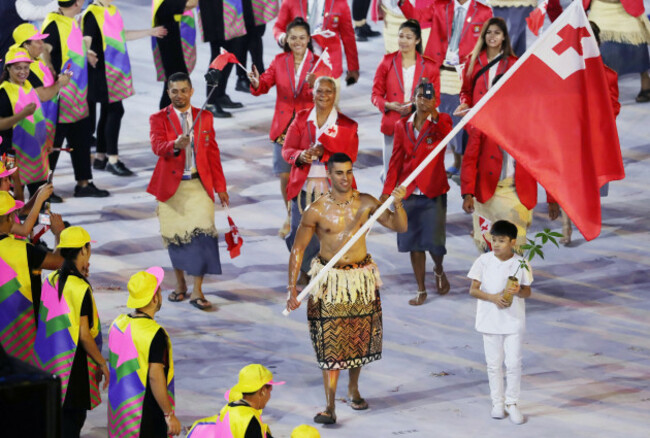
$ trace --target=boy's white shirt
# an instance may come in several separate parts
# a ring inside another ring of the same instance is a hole
[[[500,310],[495,303],[478,299],[475,325],[477,331],[488,334],[506,334],[523,333],[525,329],[525,300],[515,295],[511,306]],[[490,294],[497,294],[502,292],[506,285],[507,278],[516,272],[522,257],[516,254],[506,261],[499,260],[492,251],[480,256],[473,264],[467,276],[471,279],[481,282],[481,291]],[[532,270],[526,270],[522,268],[517,274],[520,286],[531,286],[533,279]]]

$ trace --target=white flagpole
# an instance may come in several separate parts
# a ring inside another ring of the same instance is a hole
[[[506,71],[500,80],[493,86],[488,91],[480,101],[472,108],[439,144],[401,184],[406,187],[412,183],[415,179],[427,166],[460,131],[518,69],[543,41],[546,34],[556,33],[556,28],[563,24],[560,16],[535,42],[515,64],[512,68]],[[344,245],[309,283],[297,297],[297,302],[302,302],[328,272],[338,261],[369,229],[391,204],[395,198],[391,195],[366,222]],[[581,1],[575,1],[561,15],[568,14],[572,7],[582,7]],[[282,313],[287,317],[291,311],[285,308]]]

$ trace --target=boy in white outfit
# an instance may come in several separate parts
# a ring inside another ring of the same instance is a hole
[[[533,280],[532,271],[526,262],[527,269],[520,267],[521,256],[514,253],[517,235],[517,226],[507,221],[501,220],[494,223],[490,231],[492,240],[492,252],[481,255],[474,263],[467,276],[472,279],[470,294],[478,299],[475,327],[483,336],[488,378],[492,403],[491,417],[502,420],[507,412],[514,424],[522,424],[525,420],[517,406],[520,392],[522,351],[522,338],[525,327],[525,307],[524,298],[528,298],[531,293],[530,285]],[[512,295],[512,304],[502,295],[509,276],[516,276],[518,283],[505,291]],[[506,387],[504,395],[504,387],[502,363],[506,365]]]

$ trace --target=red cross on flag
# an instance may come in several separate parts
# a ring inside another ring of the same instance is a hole
[[[624,179],[624,172],[617,130],[603,63],[595,40],[581,2],[575,1],[564,12],[473,109],[477,111],[470,123],[498,143],[555,198],[587,240],[597,238],[601,229],[601,211],[599,188],[609,181]]]

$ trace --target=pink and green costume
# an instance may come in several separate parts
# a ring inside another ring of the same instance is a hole
[[[58,288],[59,274],[57,270],[48,276],[42,286],[39,320],[34,347],[36,359],[39,367],[48,372],[60,376],[62,387],[62,402],[65,401],[74,358],[80,343],[80,330],[81,308],[86,292],[90,287],[83,279],[73,275],[68,276],[61,297],[59,297]],[[95,377],[99,370],[99,366],[90,356],[86,355],[88,366],[91,410],[101,403],[101,398],[98,384]],[[102,346],[102,338],[100,323],[94,299],[92,297],[93,323],[89,331],[100,351]]]
[[[162,328],[155,320],[147,318],[133,318],[123,313],[114,320],[109,331],[109,365],[110,377],[108,395],[109,402],[108,411],[108,430],[110,438],[138,438],[140,434],[140,428],[149,370],[149,355],[151,344],[158,330]],[[169,368],[167,378],[167,389],[170,402],[174,407],[174,370],[171,341],[167,335],[169,359]]]
[[[53,145],[55,134],[55,130],[58,117],[58,107],[59,97],[58,94],[48,101],[41,102],[41,108],[45,121],[47,132],[46,140],[43,149],[49,149]],[[55,84],[56,80],[52,73],[45,63],[40,58],[31,63],[30,70],[39,78],[43,85],[43,87],[49,87]]]
[[[193,9],[174,16],[175,21],[179,23],[180,28],[181,42],[184,60],[188,73],[192,72],[196,64],[196,24]],[[156,37],[151,37],[152,48],[157,77],[157,81],[162,82],[166,79],[163,67],[162,60]],[[152,27],[156,26],[154,22],[156,13],[158,9],[165,0],[152,0]]]
[[[82,32],[75,19],[56,13],[49,13],[43,22],[42,29],[46,29],[49,24],[55,22],[59,33],[62,58],[61,73],[68,69],[72,72],[70,83],[61,89],[59,95],[59,106],[58,123],[74,123],[90,115],[87,100],[88,74],[87,65],[87,55]]]

